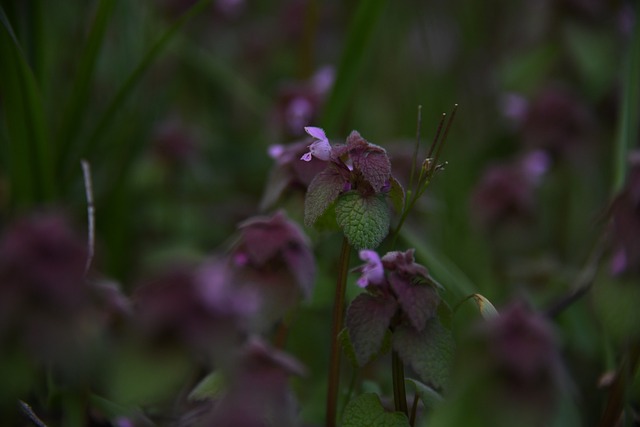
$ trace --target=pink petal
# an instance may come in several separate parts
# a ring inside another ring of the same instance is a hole
[[[328,139],[323,129],[316,127],[304,127],[305,131],[311,136],[319,140],[326,140],[328,143]]]
[[[330,160],[331,156],[331,146],[327,140],[319,140],[310,145],[310,151],[312,155],[319,159],[326,161]]]
[[[305,153],[300,159],[300,160],[304,160],[304,161],[308,162],[312,160],[312,156],[311,152],[307,152],[309,153]]]

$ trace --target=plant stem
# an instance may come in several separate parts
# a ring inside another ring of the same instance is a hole
[[[628,389],[638,367],[640,356],[640,343],[632,344],[630,349],[624,355],[618,371],[614,380],[604,412],[599,425],[601,427],[616,425],[620,419],[629,391]]]
[[[392,374],[394,397],[395,410],[403,412],[406,415],[408,415],[408,410],[406,398],[406,392],[404,380],[404,368],[403,363],[396,351],[392,351]]]
[[[411,427],[415,426],[416,415],[419,401],[419,395],[416,393],[414,396],[414,398],[411,410],[409,422]]]
[[[345,298],[345,293],[351,247],[344,236],[340,255],[335,297],[334,301],[333,320],[331,343],[331,355],[329,371],[327,396],[326,411],[326,427],[333,427],[336,425],[337,403],[339,381],[341,352],[338,340],[338,335],[342,329],[343,325]]]

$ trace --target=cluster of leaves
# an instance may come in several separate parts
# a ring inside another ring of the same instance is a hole
[[[405,195],[402,187],[391,174],[391,165],[385,150],[381,147],[367,141],[355,130],[347,138],[345,144],[331,146],[322,129],[316,128],[307,128],[308,132],[318,140],[310,145],[310,154],[327,162],[326,166],[309,184],[305,200],[305,225],[311,226],[323,216],[334,217],[351,245],[358,249],[377,247],[388,234],[390,223],[389,199],[397,206],[401,206]]]
[[[403,361],[414,370],[421,380],[436,390],[443,390],[447,385],[449,373],[449,364],[452,359],[454,345],[450,331],[444,327],[438,315],[442,303],[437,290],[438,284],[428,275],[427,268],[415,262],[413,249],[405,252],[389,252],[380,259],[374,251],[362,251],[360,257],[369,261],[362,269],[363,275],[361,282],[367,291],[359,295],[351,302],[347,311],[346,326],[357,365],[363,367],[383,351],[383,346],[390,334],[392,348],[397,351]],[[447,308],[443,306],[443,317],[447,317]]]

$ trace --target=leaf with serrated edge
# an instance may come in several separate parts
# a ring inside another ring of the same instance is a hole
[[[390,212],[385,200],[378,196],[363,197],[354,191],[341,195],[337,200],[335,209],[337,221],[350,244],[357,250],[364,249],[373,249],[379,245],[388,233],[390,222]]]
[[[348,308],[346,316],[346,324],[353,347],[358,365],[362,367],[371,360],[374,355],[380,351],[386,332],[398,306],[396,301],[391,296],[374,296],[370,294],[364,293],[357,296],[351,303]]]
[[[316,221],[326,210],[340,194],[344,187],[344,179],[333,165],[329,165],[326,169],[316,175],[310,184],[307,191],[305,199],[304,219],[305,225],[309,227],[313,225]]]
[[[378,396],[372,393],[365,393],[350,401],[345,408],[342,423],[342,427],[410,427],[409,422],[405,414],[398,412],[386,412],[383,407]]]
[[[389,275],[389,281],[396,295],[404,313],[405,313],[411,322],[412,326],[419,332],[425,327],[425,323],[436,314],[440,299],[436,291],[429,285],[425,283],[413,283],[407,278],[393,273]]]
[[[434,317],[428,321],[423,331],[418,332],[411,326],[404,324],[397,327],[393,334],[393,347],[398,353],[403,361],[410,366],[418,374],[422,381],[438,390],[446,388],[449,379],[451,362],[453,357],[454,345],[452,334],[441,325],[438,319]]]

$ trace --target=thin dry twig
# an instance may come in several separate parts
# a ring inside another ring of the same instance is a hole
[[[81,162],[87,202],[88,237],[87,250],[87,258],[85,268],[85,275],[89,270],[94,256],[95,240],[95,216],[91,171],[90,163],[86,160],[82,159]]]
[[[37,427],[47,427],[45,423],[36,415],[31,406],[22,400],[18,401],[21,413],[26,417]]]

